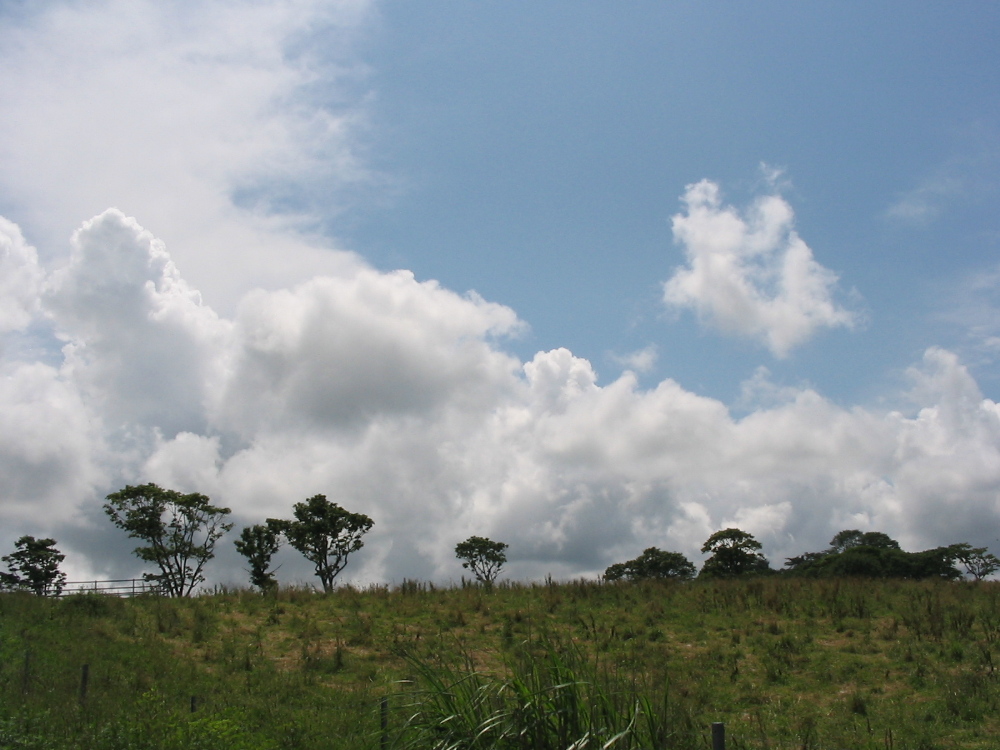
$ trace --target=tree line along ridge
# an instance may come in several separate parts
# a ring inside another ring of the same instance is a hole
[[[1000,570],[1000,560],[985,548],[960,543],[918,552],[905,552],[887,533],[846,529],[835,535],[827,549],[787,558],[783,568],[775,571],[761,552],[762,546],[750,533],[735,527],[714,532],[700,549],[707,557],[700,571],[681,553],[650,547],[634,559],[608,566],[602,577],[606,582],[654,579],[735,578],[768,575],[915,579],[938,578],[953,580],[969,576],[978,581]],[[142,578],[170,597],[189,597],[205,579],[205,566],[214,556],[217,543],[233,528],[229,508],[213,505],[208,497],[199,493],[183,493],[150,483],[125,488],[107,496],[104,510],[114,525],[142,543],[132,551],[141,560],[155,566],[159,572],[145,572]],[[318,494],[293,505],[291,519],[270,518],[242,529],[233,546],[247,560],[250,583],[264,593],[279,586],[271,560],[285,543],[311,562],[324,591],[331,592],[350,555],[364,547],[363,538],[375,522],[367,515],[350,511]],[[67,580],[58,567],[65,557],[56,547],[55,539],[24,536],[17,540],[14,552],[0,558],[9,568],[0,574],[0,590],[25,590],[41,596],[60,594]],[[507,561],[508,544],[475,535],[455,545],[455,555],[481,585],[491,587]]]

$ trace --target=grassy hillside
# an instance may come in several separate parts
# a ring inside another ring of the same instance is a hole
[[[993,653],[1000,663],[1000,585],[992,583],[888,582],[768,578],[748,581],[603,585],[591,582],[440,589],[412,582],[397,588],[341,589],[329,596],[291,589],[266,598],[248,591],[222,592],[186,600],[76,596],[54,601],[20,594],[0,594],[0,748],[377,748],[385,737],[392,747],[464,746],[487,724],[479,746],[542,747],[568,745],[574,732],[590,731],[593,748],[622,731],[618,747],[707,748],[711,722],[725,721],[729,748],[995,748],[1000,734],[1000,694]],[[382,696],[389,696],[385,734],[380,730]]]

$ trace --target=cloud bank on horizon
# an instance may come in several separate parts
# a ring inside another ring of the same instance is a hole
[[[984,397],[954,354],[933,348],[911,372],[914,415],[838,407],[811,389],[788,389],[740,419],[718,400],[695,395],[669,379],[643,390],[630,370],[602,387],[590,363],[565,349],[541,352],[524,364],[503,350],[503,337],[516,333],[520,322],[510,308],[416,280],[410,272],[383,273],[363,267],[350,277],[315,277],[289,289],[249,291],[231,320],[220,316],[186,283],[161,242],[119,211],[112,208],[80,227],[67,265],[47,273],[13,224],[2,224],[4,282],[21,280],[3,312],[6,337],[0,430],[4,468],[4,528],[21,530],[93,523],[102,496],[124,484],[152,481],[185,491],[200,491],[233,508],[240,523],[287,514],[292,503],[321,491],[376,519],[363,564],[351,572],[363,580],[398,580],[415,574],[438,579],[456,575],[453,543],[475,532],[511,542],[514,573],[525,576],[594,574],[634,550],[658,544],[697,557],[697,547],[716,529],[736,525],[757,535],[776,558],[820,546],[839,528],[886,529],[912,547],[975,538],[1000,515],[1000,407]],[[57,362],[32,359],[10,342],[42,331],[63,345]],[[125,563],[94,556],[74,564],[94,575]]]
[[[773,384],[763,368],[744,385],[744,413],[669,379],[644,387],[639,377],[658,357],[654,344],[620,360],[627,369],[603,383],[591,362],[561,347],[518,358],[508,346],[527,326],[510,307],[400,271],[384,272],[315,233],[308,203],[292,216],[274,205],[275,196],[299,180],[335,191],[377,180],[360,153],[370,94],[357,84],[359,66],[347,56],[335,66],[310,56],[309,35],[334,30],[346,48],[376,10],[363,2],[207,3],[183,24],[154,3],[108,1],[89,7],[54,2],[28,17],[2,20],[11,30],[0,46],[0,90],[12,113],[0,131],[0,196],[23,221],[0,220],[0,542],[8,548],[20,534],[55,535],[75,577],[134,575],[140,568],[100,509],[106,493],[148,480],[183,491],[199,491],[232,508],[238,526],[289,514],[292,504],[318,492],[374,519],[375,526],[345,576],[353,581],[449,580],[462,575],[453,545],[473,533],[509,542],[510,575],[525,578],[590,576],[653,545],[697,558],[703,541],[716,530],[735,525],[758,536],[772,562],[821,547],[841,528],[886,531],[911,550],[960,541],[988,544],[1000,518],[1000,413],[956,354],[935,346],[909,370],[906,391],[885,396],[905,409],[839,405],[810,387]],[[837,302],[837,276],[821,264],[795,229],[792,205],[770,189],[743,210],[723,205],[718,183],[704,179],[687,187],[672,232],[687,261],[662,283],[664,309],[693,309],[707,329],[743,339],[783,359],[826,329],[855,326],[859,315]],[[239,560],[227,547],[209,570],[211,581],[245,581]],[[282,573],[308,581],[309,573],[289,559]],[[54,232],[76,224],[68,249]],[[330,87],[320,97],[312,90],[323,75]]]

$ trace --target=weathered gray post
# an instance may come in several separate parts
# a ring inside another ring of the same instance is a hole
[[[720,722],[716,722],[712,724],[712,750],[725,750],[725,730],[724,723]]]

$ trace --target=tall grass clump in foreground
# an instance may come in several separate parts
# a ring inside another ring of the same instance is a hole
[[[674,748],[678,750],[699,746],[689,717],[671,716],[666,690],[623,678],[596,659],[588,659],[578,646],[547,637],[525,643],[504,658],[501,670],[478,670],[468,654],[459,663],[432,662],[406,657],[415,674],[401,700],[401,709],[407,717],[391,746],[400,750],[586,750],[608,748],[627,750]]]

